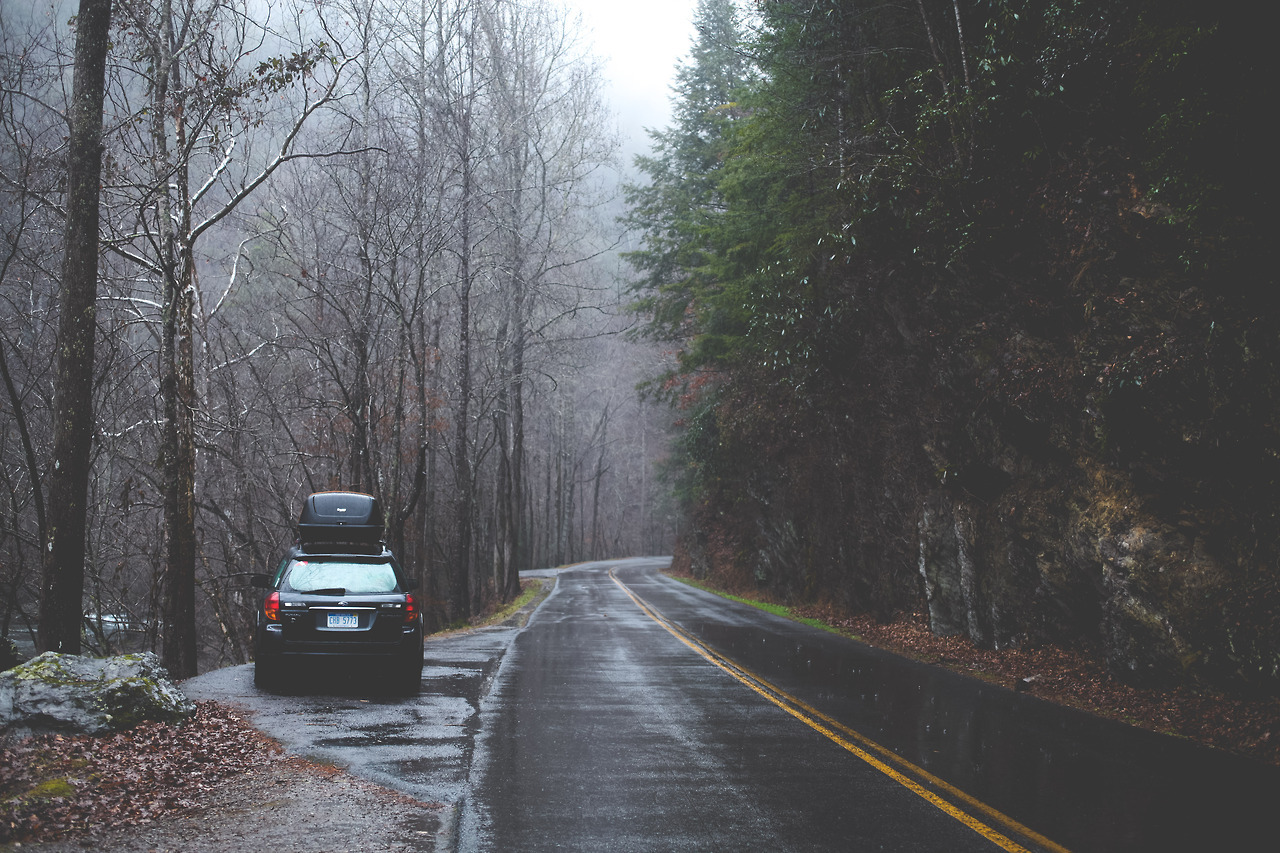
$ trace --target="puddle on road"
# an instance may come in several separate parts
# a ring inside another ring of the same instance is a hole
[[[431,781],[444,777],[459,776],[465,769],[463,765],[464,752],[460,749],[447,753],[442,753],[436,756],[416,758],[390,762],[385,766],[392,769],[392,775],[410,782]]]
[[[471,678],[479,678],[483,676],[483,670],[478,668],[441,665],[426,665],[423,669],[423,679],[443,679],[447,680]]]

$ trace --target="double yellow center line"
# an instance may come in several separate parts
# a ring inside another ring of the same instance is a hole
[[[641,611],[702,657],[776,706],[989,840],[1008,853],[1031,853],[1031,849],[1013,840],[1010,836],[1017,836],[1037,849],[1054,853],[1070,853],[1064,848],[899,756],[892,751],[837,721],[709,647],[681,627],[666,619],[625,584],[610,569],[609,576]]]

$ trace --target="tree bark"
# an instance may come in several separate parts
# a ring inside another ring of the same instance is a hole
[[[54,423],[54,456],[48,491],[48,510],[37,640],[40,649],[78,655],[80,648],[88,487],[93,429],[92,393],[98,262],[101,153],[106,56],[109,44],[111,0],[80,0],[68,151],[67,207],[61,289],[61,307]]]
[[[472,287],[470,213],[472,186],[469,116],[464,113],[460,145],[462,181],[459,239],[460,260],[459,281],[459,327],[457,361],[458,383],[458,402],[455,441],[456,500],[454,522],[456,526],[457,544],[453,567],[454,581],[451,587],[454,620],[469,620],[474,608],[471,572],[471,533],[473,498],[469,435],[469,407],[472,390],[471,363],[471,291]]]
[[[163,371],[161,386],[166,421],[162,441],[164,464],[164,513],[166,530],[164,620],[162,662],[174,678],[186,678],[198,674],[195,602],[196,543],[195,538],[195,469],[194,412],[196,404],[193,353],[193,267],[190,259],[180,259],[178,276],[166,276]]]
[[[163,286],[160,386],[164,417],[161,433],[162,486],[165,529],[161,661],[174,678],[187,678],[197,674],[195,608],[195,462],[194,417],[196,404],[193,348],[195,279],[187,169],[185,120],[181,101],[171,104],[170,93],[181,89],[174,38],[172,10],[167,2],[160,10],[160,33],[154,50],[157,72],[152,94],[153,167],[158,186],[172,185],[181,196],[175,200],[168,191],[157,195],[157,219]],[[170,163],[166,117],[171,114],[174,122],[176,162]]]

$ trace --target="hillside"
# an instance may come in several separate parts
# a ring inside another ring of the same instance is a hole
[[[631,223],[645,238],[634,254],[636,308],[677,357],[652,387],[683,410],[679,449],[670,466],[687,518],[681,549],[692,573],[787,601],[885,620],[919,612],[935,636],[965,636],[987,649],[1075,648],[1098,659],[1128,684],[1154,687],[1207,686],[1241,695],[1275,694],[1280,685],[1278,329],[1271,205],[1274,190],[1259,107],[1274,76],[1255,24],[1233,10],[1186,3],[929,2],[864,8],[840,2],[769,4],[748,28],[726,0],[703,0],[701,38],[681,79],[676,125],[655,137],[655,156],[641,163],[648,182],[633,189]],[[730,42],[745,65],[716,60]]]

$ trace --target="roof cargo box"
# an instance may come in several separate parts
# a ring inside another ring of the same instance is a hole
[[[316,492],[307,498],[303,505],[298,526],[300,543],[305,546],[320,543],[347,543],[371,546],[382,542],[384,532],[382,511],[378,501],[370,495],[353,492],[335,492]]]

